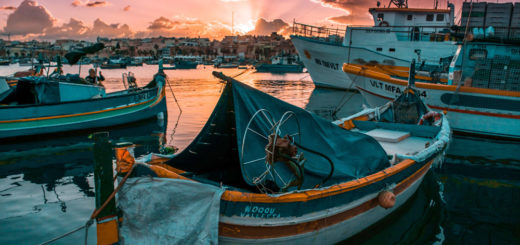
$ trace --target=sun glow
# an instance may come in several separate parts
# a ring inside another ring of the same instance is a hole
[[[239,34],[246,34],[246,33],[251,31],[255,29],[255,25],[253,20],[250,20],[244,23],[235,23],[234,27],[234,31]]]

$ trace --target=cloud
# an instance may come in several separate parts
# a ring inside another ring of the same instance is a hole
[[[14,34],[12,35],[17,35],[38,34],[44,32],[45,29],[53,26],[56,20],[44,6],[40,6],[37,2],[30,0],[24,0],[20,5],[13,13],[9,14],[7,20],[6,25],[4,28],[4,32]]]
[[[108,2],[104,1],[95,1],[93,2],[89,2],[85,5],[88,7],[100,7],[107,6],[108,4]]]
[[[311,0],[311,1],[319,3],[323,6],[344,11],[347,14],[345,15],[333,17],[328,18],[328,20],[338,23],[345,24],[364,24],[372,22],[372,18],[368,12],[368,9],[372,7],[376,7],[377,0]]]
[[[227,35],[231,35],[231,27],[218,21],[204,22],[196,18],[192,18],[181,16],[176,16],[171,19],[161,16],[152,22],[148,27],[146,32],[138,32],[135,37],[164,36],[185,36],[196,37],[198,36],[219,39]]]
[[[266,21],[265,19],[261,18],[259,19],[258,19],[255,25],[255,29],[247,33],[247,34],[254,35],[269,35],[273,32],[282,32],[290,26],[287,23],[280,19],[276,19],[272,21]]]
[[[165,17],[162,16],[155,20],[154,20],[148,28],[150,30],[155,30],[166,29],[166,30],[174,28],[177,25],[181,23],[178,21],[173,21]]]
[[[106,1],[93,1],[85,0],[87,1],[78,0],[74,0],[71,4],[73,5],[71,6],[78,7],[82,6],[89,7],[102,7],[110,5],[110,3]]]
[[[124,10],[122,11],[128,11],[132,8],[130,7],[132,6],[128,5],[122,9]]]
[[[16,7],[12,6],[0,6],[0,10],[16,10]]]

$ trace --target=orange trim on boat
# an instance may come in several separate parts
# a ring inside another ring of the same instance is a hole
[[[121,107],[107,109],[105,110],[89,112],[75,114],[52,116],[35,118],[21,119],[2,121],[0,121],[0,123],[9,123],[22,122],[33,121],[44,120],[62,118],[72,117],[79,116],[95,114],[97,114],[110,111],[123,109],[137,106],[148,103],[153,100],[157,99],[157,97],[155,97],[151,99],[146,101],[135,104],[125,106]]]
[[[520,119],[520,115],[502,114],[498,113],[484,112],[477,111],[465,110],[453,108],[451,108],[436,106],[428,104],[430,108],[444,111],[444,110],[448,111],[452,111],[462,113],[480,115],[496,117],[507,118]],[[362,91],[370,94],[390,101],[394,99],[390,98],[380,95],[359,87],[360,86],[356,86],[356,88]]]
[[[390,83],[403,86],[407,86],[408,82],[404,80],[400,79],[393,78],[387,74],[380,72],[376,71],[368,66],[357,65],[345,63],[343,66],[343,71],[350,74],[359,75],[384,81]],[[474,93],[494,95],[514,97],[520,97],[520,92],[512,91],[500,90],[488,89],[484,88],[466,87],[462,86],[459,88],[459,92]],[[457,87],[456,85],[433,84],[421,82],[416,82],[415,85],[418,88],[430,89],[448,91],[456,91]]]
[[[298,224],[278,226],[250,226],[229,224],[221,222],[219,224],[219,236],[235,238],[250,239],[262,239],[295,236],[295,235],[307,233],[323,229],[354,217],[378,206],[378,200],[377,197],[353,208],[331,216],[316,220]],[[417,171],[401,182],[395,187],[393,192],[396,194],[400,194],[420,178],[426,174],[433,162],[433,159]]]
[[[238,191],[229,190],[224,192],[221,199],[226,201],[239,202],[273,203],[304,202],[325,197],[332,196],[357,189],[376,182],[396,174],[413,165],[415,161],[408,159],[406,159],[395,165],[373,174],[362,178],[335,185],[319,190],[311,190],[274,197],[266,194],[250,193],[246,193]]]

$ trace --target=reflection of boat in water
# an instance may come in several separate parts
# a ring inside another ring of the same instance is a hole
[[[20,170],[28,168],[39,168],[49,165],[61,165],[71,162],[86,162],[90,163],[92,158],[92,144],[89,138],[90,134],[101,129],[86,129],[81,131],[43,135],[35,137],[19,137],[6,141],[0,142],[0,168],[2,175],[9,175],[18,173]],[[167,121],[153,118],[128,124],[102,128],[103,131],[110,132],[110,139],[116,141],[130,141],[137,145],[135,152],[136,156],[150,152],[157,152],[159,147],[159,143],[163,141]]]
[[[185,150],[159,165],[155,162],[150,165],[148,173],[171,179],[130,178],[117,199],[125,215],[121,228],[121,235],[125,242],[153,241],[171,237],[168,230],[155,225],[160,223],[169,227],[183,226],[181,239],[201,239],[205,243],[219,242],[224,243],[301,243],[327,244],[337,242],[356,234],[385,217],[406,202],[415,192],[434,161],[441,159],[449,137],[449,127],[446,120],[442,118],[442,127],[390,123],[395,120],[412,117],[412,106],[417,114],[429,112],[415,95],[406,93],[393,107],[382,110],[375,109],[334,124],[304,110],[277,99],[214,71],[214,75],[226,81],[226,86],[212,114],[201,132]],[[413,145],[388,142],[382,143],[384,136],[380,135],[379,142],[367,134],[347,130],[353,124],[360,130],[368,131],[378,128],[409,130],[408,136]],[[138,215],[145,217],[146,223],[141,224],[131,216],[136,212],[133,208],[146,199],[146,203],[157,202],[152,213],[141,209]],[[122,149],[118,154],[118,168],[124,172],[134,168]],[[132,227],[147,230],[152,223],[156,232],[153,237],[146,234],[136,234]],[[115,230],[100,229],[98,236],[104,235]],[[408,107],[408,114],[404,115],[397,108]],[[388,162],[388,155],[395,155],[393,163]],[[190,226],[185,224],[200,224],[204,221],[204,229],[199,225]],[[377,122],[379,116],[389,122]],[[185,210],[179,200],[189,205]],[[190,234],[203,234],[194,238]],[[141,169],[149,166],[139,164]],[[148,194],[140,193],[144,189]]]
[[[49,77],[27,77],[19,79],[17,86],[7,91],[8,95],[2,98],[0,109],[0,138],[9,138],[23,136],[70,131],[112,126],[128,123],[166,114],[166,102],[164,89],[166,81],[166,75],[159,71],[149,84],[143,87],[139,87],[128,76],[129,89],[106,94],[104,87],[80,83],[80,78],[76,75]]]
[[[424,100],[431,108],[441,111],[446,111],[455,132],[459,134],[466,134],[487,137],[514,139],[520,139],[520,90],[520,54],[511,51],[518,49],[518,45],[507,44],[494,42],[484,42],[476,40],[460,46],[451,63],[447,81],[442,79],[439,73],[417,73],[416,78],[422,80],[417,82],[416,86]],[[345,64],[342,68],[354,82],[356,88],[360,90],[369,105],[374,106],[380,105],[398,96],[407,84],[405,76],[408,76],[408,69],[404,67],[391,67],[381,66]]]

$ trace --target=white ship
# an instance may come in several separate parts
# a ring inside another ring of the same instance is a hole
[[[373,16],[374,26],[367,27],[355,26],[348,26],[343,34],[341,30],[294,23],[291,39],[311,77],[317,87],[326,87],[340,89],[354,89],[352,82],[341,69],[343,63],[365,64],[370,63],[391,66],[408,66],[413,58],[420,64],[439,66],[441,58],[451,57],[458,48],[450,35],[450,29],[454,24],[454,4],[448,4],[449,9],[427,9],[409,8],[404,0],[391,0],[395,7],[370,8],[369,13]]]

